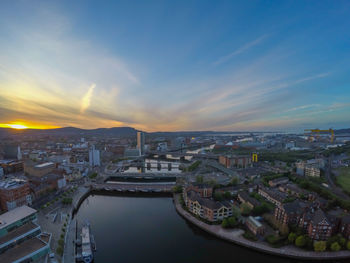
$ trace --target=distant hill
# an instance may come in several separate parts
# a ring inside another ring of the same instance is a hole
[[[131,127],[117,127],[109,128],[87,129],[83,129],[72,127],[63,127],[65,128],[49,129],[27,129],[19,130],[8,128],[0,128],[0,136],[4,137],[5,136],[20,134],[27,135],[40,135],[63,136],[136,136],[137,130]]]

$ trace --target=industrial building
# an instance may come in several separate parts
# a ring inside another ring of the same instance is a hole
[[[27,206],[20,206],[4,214],[0,215],[0,262],[13,262],[17,263],[26,262],[33,262],[43,257],[49,253],[50,249],[51,234],[41,232],[41,228],[37,223],[37,211]]]

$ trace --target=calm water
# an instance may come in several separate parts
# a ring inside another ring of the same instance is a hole
[[[190,224],[177,214],[170,197],[142,197],[130,196],[126,197],[94,195],[87,198],[82,204],[77,215],[78,221],[88,219],[92,226],[92,231],[96,239],[97,251],[95,255],[95,263],[102,263],[116,262],[121,263],[134,262],[172,262],[176,263],[195,262],[228,262],[247,263],[252,262],[277,263],[298,262],[292,260],[269,256],[259,253],[219,240]]]

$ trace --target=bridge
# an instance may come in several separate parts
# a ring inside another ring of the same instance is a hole
[[[174,178],[185,177],[190,174],[188,173],[130,173],[121,172],[110,175],[109,174],[108,178],[118,177],[127,178],[146,179],[163,178],[172,177]]]
[[[91,184],[90,186],[91,190],[101,191],[116,192],[130,192],[130,193],[134,192],[153,193],[172,193],[172,189],[175,185],[175,181],[174,183],[169,182],[170,183],[155,184],[157,183],[105,183],[97,184],[99,183]]]
[[[146,153],[147,158],[148,157],[155,158],[156,154],[159,158],[169,159],[167,157],[167,155],[171,155],[171,157],[176,158],[185,159],[185,157],[190,157],[198,159],[209,159],[218,160],[218,155],[206,153],[206,154],[195,153],[191,153],[185,152],[186,153],[167,151],[150,151]]]

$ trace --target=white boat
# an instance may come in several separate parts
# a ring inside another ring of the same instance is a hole
[[[82,258],[84,263],[91,263],[93,260],[92,243],[90,230],[90,226],[88,222],[86,222],[82,227],[82,231],[81,235],[82,239]]]

